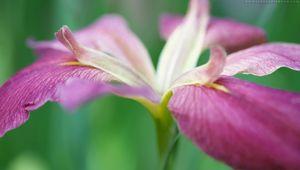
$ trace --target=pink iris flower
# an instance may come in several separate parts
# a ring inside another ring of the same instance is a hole
[[[162,51],[156,72],[147,51],[141,42],[129,28],[124,20],[120,16],[114,15],[105,16],[90,26],[73,34],[68,27],[64,26],[56,34],[56,40],[44,42],[29,42],[30,46],[34,48],[39,56],[37,61],[21,71],[5,83],[0,89],[0,137],[8,131],[18,127],[29,119],[29,112],[38,108],[48,101],[58,102],[69,109],[74,109],[83,103],[102,94],[111,93],[138,101],[149,109],[157,125],[160,146],[164,147],[174,119],[178,126],[181,133],[185,135],[190,139],[202,150],[216,159],[224,162],[236,169],[284,169],[291,170],[300,169],[300,94],[266,87],[232,77],[237,74],[250,74],[258,76],[262,76],[270,74],[281,67],[286,67],[300,71],[300,45],[287,43],[274,43],[262,44],[265,40],[265,34],[262,29],[226,19],[213,18],[209,17],[209,2],[205,0],[191,0],[186,16],[168,15],[162,17],[160,30],[162,37],[168,41]],[[197,62],[201,53],[210,47],[210,58],[207,64],[197,67]]]

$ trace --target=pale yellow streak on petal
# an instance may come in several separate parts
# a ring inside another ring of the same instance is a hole
[[[229,88],[228,90],[225,86],[215,83],[209,83],[211,84],[207,84],[204,86],[211,88],[221,91],[226,93],[230,93]]]
[[[62,63],[59,65],[66,66],[80,66],[87,67],[96,68],[94,67],[89,65],[83,64],[77,61],[69,61],[67,62]]]

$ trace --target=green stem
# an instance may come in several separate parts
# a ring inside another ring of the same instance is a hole
[[[159,119],[155,119],[156,130],[157,136],[157,140],[159,152],[160,158],[163,159],[165,158],[165,156],[169,149],[170,144],[171,145],[173,137],[176,132],[175,131],[173,120]]]
[[[160,104],[149,102],[151,101],[140,99],[135,99],[144,105],[150,112],[154,120],[156,128],[157,135],[157,139],[160,161],[160,169],[163,170],[170,170],[174,167],[172,165],[175,157],[177,145],[178,137],[178,131],[173,119],[170,111],[168,110],[167,105],[172,95],[171,91],[165,94],[162,98],[163,99],[160,103]]]
[[[175,127],[174,132],[171,139],[166,151],[164,154],[163,158],[161,160],[161,165],[160,165],[162,170],[173,170],[174,166],[174,161],[176,158],[178,144],[179,134],[177,127]]]
[[[168,93],[166,93],[166,94],[161,102],[160,108],[158,113],[159,116],[155,119],[157,134],[158,145],[159,149],[160,159],[160,166],[162,170],[172,170],[173,168],[173,161],[175,158],[176,153],[178,137],[178,130],[174,122],[170,111],[168,110],[167,105],[172,95],[172,92]]]

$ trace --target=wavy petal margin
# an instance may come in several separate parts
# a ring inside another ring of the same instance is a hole
[[[232,54],[228,56],[226,61],[226,65],[222,74],[222,75],[226,75],[231,76],[239,73],[246,74],[250,74],[258,76],[264,76],[270,74],[278,69],[282,67],[287,67],[294,70],[300,70],[300,45],[295,44],[283,43],[271,43],[257,46],[240,51]]]
[[[169,109],[173,113],[182,133],[186,135],[205,152],[217,159],[225,162],[234,168],[239,169],[262,169],[266,170],[283,169],[299,169],[300,165],[300,94],[277,90],[229,77],[224,77],[215,82],[228,89],[228,93],[204,86],[183,86],[176,89],[169,103]]]
[[[74,62],[74,58],[71,54],[60,51],[51,50],[44,55],[50,57],[44,57],[37,61],[37,62],[21,71],[5,83],[0,88],[0,136],[2,136],[8,131],[18,127],[26,121],[29,117],[29,112],[38,108],[48,101],[60,101],[56,94],[58,87],[64,84],[69,78],[76,78],[97,81],[109,81],[113,80],[113,77],[98,69],[82,66],[66,65],[62,63]]]

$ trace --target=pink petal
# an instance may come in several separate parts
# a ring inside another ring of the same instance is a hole
[[[231,20],[227,19],[212,19],[208,27],[208,31],[206,37],[206,41],[205,43],[207,47],[218,44],[218,45],[222,45],[226,50],[229,53],[236,51],[253,46],[254,45],[260,44],[265,42],[266,40],[265,36],[265,32],[260,28]]]
[[[223,86],[229,90],[228,93],[204,86],[183,86],[175,90],[174,94],[169,103],[169,109],[173,112],[181,131],[186,135],[205,152],[217,159],[223,161],[237,169],[254,169],[271,170],[280,169],[295,170],[300,168],[300,94],[273,89],[233,78],[227,77],[219,79],[216,83]]]
[[[232,54],[227,57],[226,65],[222,74],[225,75],[234,75],[240,73],[257,75],[258,76],[262,76],[270,74],[278,69],[282,67],[287,67],[296,70],[300,71],[300,45],[295,44],[281,43],[274,43],[270,44],[266,44],[257,46],[244,50],[237,52]]]
[[[154,73],[154,69],[152,64],[151,59],[147,51],[142,43],[134,33],[128,28],[127,24],[123,18],[119,16],[115,15],[109,15],[103,17],[90,26],[75,33],[75,37],[82,45],[96,50],[100,50],[109,54],[117,58],[123,62],[129,64],[148,78],[153,80]],[[68,50],[56,40],[55,41],[43,42],[36,42],[30,41],[29,45],[36,49],[37,51],[41,51],[44,49],[52,48],[60,50]]]
[[[3,136],[6,132],[19,126],[29,119],[29,112],[38,108],[48,101],[60,101],[56,94],[58,87],[64,85],[67,80],[71,78],[77,78],[98,81],[111,81],[112,77],[100,70],[88,67],[69,65],[62,64],[66,62],[74,61],[74,57],[68,53],[52,50],[50,50],[44,54],[42,58],[32,65],[19,72],[2,86],[0,88],[0,136]]]
[[[231,20],[227,19],[220,19],[214,18],[211,19],[207,29],[207,32],[205,40],[205,47],[208,48],[213,45],[220,45],[224,47],[226,51],[230,53],[236,51],[255,45],[260,44],[266,41],[265,32],[260,28],[249,25]],[[161,17],[160,24],[160,31],[161,35],[164,39],[168,39],[172,32],[183,22],[183,18],[178,15],[166,15]]]
[[[80,79],[71,79],[66,82],[65,86],[61,86],[61,87],[58,91],[60,98],[60,103],[66,108],[70,110],[74,110],[82,104],[108,92],[124,97],[135,99],[139,99],[143,98],[148,100],[154,103],[159,103],[159,96],[155,95],[152,90],[146,87],[132,87],[124,85],[114,85],[101,82],[98,82]]]

